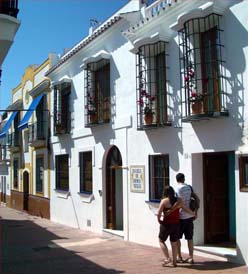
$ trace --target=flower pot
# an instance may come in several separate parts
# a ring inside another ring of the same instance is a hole
[[[198,114],[203,113],[203,102],[201,101],[196,101],[191,103],[192,114]]]
[[[66,131],[65,130],[62,126],[63,125],[56,125],[55,128],[55,133],[58,134],[62,134]]]
[[[151,125],[153,121],[153,114],[151,113],[147,113],[149,114],[145,114],[144,117],[144,121],[146,125]]]
[[[96,123],[97,121],[97,115],[95,114],[91,114],[90,113],[89,118],[90,123]]]

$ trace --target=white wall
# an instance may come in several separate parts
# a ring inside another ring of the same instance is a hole
[[[175,109],[172,127],[163,128],[147,131],[137,131],[136,110],[136,76],[135,55],[130,52],[131,44],[121,36],[120,31],[128,27],[121,23],[113,28],[111,34],[103,35],[80,52],[54,74],[52,81],[56,81],[66,76],[72,79],[71,111],[73,112],[73,125],[72,134],[68,136],[52,137],[54,155],[68,153],[70,158],[70,195],[66,197],[55,191],[55,173],[52,169],[51,183],[51,219],[69,225],[98,232],[103,230],[105,219],[105,185],[103,173],[103,162],[104,154],[113,144],[117,146],[121,153],[123,166],[128,168],[132,165],[145,165],[145,193],[134,193],[130,191],[130,175],[128,169],[123,169],[123,176],[124,238],[139,243],[158,246],[158,226],[155,214],[157,207],[149,203],[148,164],[148,155],[158,153],[169,154],[170,166],[170,182],[172,186],[176,186],[175,175],[179,172],[185,173],[187,183],[192,184],[203,202],[203,172],[202,153],[244,150],[248,151],[248,142],[241,146],[241,138],[243,134],[243,128],[247,128],[247,108],[245,104],[247,95],[247,71],[248,49],[246,8],[246,3],[242,2],[224,14],[224,36],[226,67],[229,76],[227,80],[228,106],[230,113],[230,117],[214,118],[204,121],[189,123],[182,123],[180,115],[180,104],[175,101],[173,105]],[[89,129],[84,128],[84,72],[79,68],[85,58],[93,55],[101,49],[111,52],[111,78],[112,110],[113,116],[110,124],[100,126]],[[247,193],[239,192],[239,179],[238,164],[236,159],[235,175],[236,197],[236,225],[237,233],[236,237],[238,248],[242,254],[243,259],[248,265],[248,242],[246,234],[248,223],[248,204]],[[92,200],[86,198],[79,194],[79,152],[88,149],[94,151],[93,182],[93,195]],[[176,34],[170,39],[168,63],[170,67],[168,75],[169,81],[169,92],[179,99],[180,93],[178,51]],[[199,244],[204,243],[204,227],[203,204],[199,212],[199,217],[195,224],[195,242]],[[234,33],[237,41],[233,44],[233,33]],[[99,190],[103,190],[103,196],[99,195]],[[186,249],[186,243],[183,241],[183,248]],[[91,226],[86,225],[90,219]]]

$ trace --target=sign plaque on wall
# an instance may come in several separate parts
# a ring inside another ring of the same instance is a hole
[[[130,178],[131,188],[131,192],[135,192],[144,193],[145,191],[145,166],[130,166]]]

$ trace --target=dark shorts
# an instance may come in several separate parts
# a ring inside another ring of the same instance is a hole
[[[180,232],[179,237],[180,239],[184,236],[186,240],[191,240],[193,239],[194,223],[193,225],[194,217],[186,219],[180,219]]]
[[[180,233],[180,228],[179,224],[161,224],[160,227],[159,238],[160,240],[165,242],[170,235],[170,240],[171,242],[175,242],[179,239]]]

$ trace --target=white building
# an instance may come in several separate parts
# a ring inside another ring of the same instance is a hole
[[[2,65],[14,40],[15,36],[21,22],[16,18],[19,11],[18,6],[18,0],[1,0],[0,3],[0,87],[1,83]],[[10,159],[7,151],[6,144],[0,136],[0,198],[1,202],[9,204],[10,200],[9,165]],[[7,121],[8,114],[11,116],[10,111],[9,113],[6,112],[1,114],[0,126],[1,132],[4,127]]]
[[[98,232],[104,231],[123,236],[125,240],[151,245],[157,245],[158,226],[155,215],[158,203],[162,195],[164,185],[169,184],[176,187],[175,175],[179,172],[185,173],[187,183],[191,184],[202,200],[199,217],[195,222],[195,248],[203,250],[208,244],[211,253],[211,247],[233,247],[226,250],[228,259],[248,264],[248,241],[246,236],[248,221],[248,201],[247,197],[248,185],[247,165],[248,161],[246,96],[247,90],[247,41],[248,41],[246,16],[248,9],[245,1],[153,1],[148,7],[137,0],[131,0],[121,9],[97,28],[61,58],[59,62],[48,71],[53,87],[52,98],[52,136],[51,140],[53,155],[51,170],[51,219],[71,226]],[[151,122],[147,119],[152,112]]]

